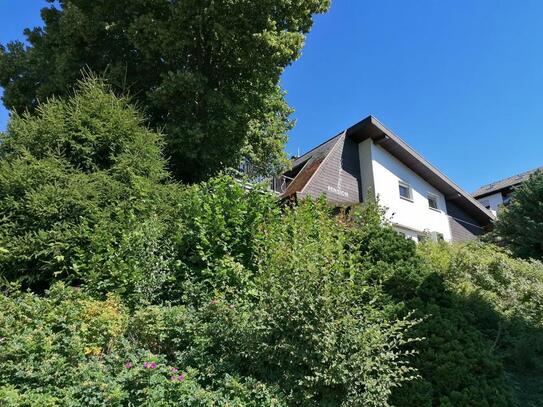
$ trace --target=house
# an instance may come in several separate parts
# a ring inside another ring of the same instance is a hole
[[[297,200],[307,197],[317,197],[324,195],[331,204],[337,206],[349,206],[378,199],[379,203],[387,209],[387,216],[397,231],[414,240],[418,241],[431,236],[434,240],[459,241],[470,240],[483,233],[491,227],[494,216],[469,194],[464,191],[428,162],[401,139],[383,126],[376,118],[370,116],[301,156],[293,160],[291,169],[273,181],[273,188],[285,199]]]
[[[481,204],[495,215],[497,215],[499,209],[502,205],[506,205],[509,203],[513,190],[519,185],[525,181],[533,174],[538,171],[543,171],[543,167],[542,167],[519,174],[481,187],[473,193],[474,198],[478,200]]]

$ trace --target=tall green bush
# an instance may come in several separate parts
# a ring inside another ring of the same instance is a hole
[[[353,405],[386,406],[392,390],[415,374],[408,364],[412,351],[403,348],[411,341],[405,334],[415,323],[409,318],[391,318],[379,298],[384,295],[379,286],[366,281],[357,269],[359,254],[351,249],[345,229],[339,227],[323,203],[306,202],[299,208],[293,209],[262,225],[252,249],[259,261],[251,269],[231,260],[219,262],[209,268],[228,271],[213,278],[199,272],[187,277],[191,283],[188,287],[206,295],[176,301],[179,305],[136,306],[132,312],[113,296],[104,301],[91,300],[84,291],[55,285],[45,299],[31,294],[7,293],[2,298],[7,314],[0,322],[0,334],[7,343],[0,355],[1,384],[0,401],[14,399],[14,406],[42,398],[58,404],[122,405],[129,401],[139,405],[208,405],[227,403],[234,405]],[[228,178],[215,181],[214,195],[206,188],[189,190],[199,197],[237,205],[240,196],[232,195],[229,187],[244,189]],[[208,241],[220,242],[226,258],[234,258],[240,247],[221,235]],[[180,390],[167,374],[169,367],[183,368],[188,381]],[[250,285],[229,278],[232,270]],[[157,370],[146,368],[144,362],[157,363]],[[37,369],[38,374],[29,376],[23,373]],[[123,366],[127,361],[138,368]],[[180,284],[181,293],[188,286]],[[17,350],[23,343],[24,353]]]
[[[20,281],[26,287],[43,290],[56,280],[64,280],[74,284],[86,284],[102,294],[112,291],[124,293],[141,291],[143,282],[155,284],[155,289],[160,290],[163,276],[170,268],[171,259],[167,249],[166,219],[177,186],[166,184],[168,177],[161,151],[163,137],[143,127],[143,118],[126,100],[113,95],[101,81],[90,78],[81,83],[72,96],[65,100],[51,100],[40,106],[36,115],[14,115],[10,121],[7,132],[2,135],[0,147],[0,273],[7,279]]]
[[[484,405],[489,406],[507,406],[512,402],[501,362],[492,352],[491,341],[486,338],[472,315],[468,301],[448,286],[448,276],[438,261],[432,262],[417,247],[414,242],[397,233],[389,226],[380,225],[377,208],[371,208],[360,216],[355,213],[352,233],[357,249],[361,253],[362,261],[361,267],[370,281],[379,282],[388,296],[386,300],[391,315],[404,315],[408,312],[414,312],[414,317],[423,320],[412,330],[412,335],[424,340],[415,342],[408,348],[418,352],[413,365],[417,369],[420,378],[403,384],[392,393],[391,404],[399,406],[431,406],[435,405],[452,406]]]
[[[504,366],[509,386],[514,391],[518,405],[540,406],[543,395],[540,384],[543,380],[543,264],[537,261],[526,261],[513,258],[505,252],[494,246],[480,243],[473,243],[465,245],[424,245],[420,247],[420,252],[442,275],[448,289],[465,304],[463,310],[490,346],[490,351]]]

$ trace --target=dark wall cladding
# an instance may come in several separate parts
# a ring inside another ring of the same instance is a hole
[[[316,197],[326,195],[327,199],[332,202],[343,203],[358,203],[362,201],[361,181],[359,156],[357,143],[343,135],[337,142],[312,178],[306,186],[302,193]]]
[[[460,241],[471,240],[480,235],[484,234],[485,230],[480,223],[469,215],[452,201],[447,201],[446,204],[447,208],[447,212],[449,216],[452,236],[452,241]]]
[[[473,240],[478,236],[473,233],[465,226],[469,226],[461,223],[453,217],[449,217],[449,226],[450,224],[452,242],[459,242]]]

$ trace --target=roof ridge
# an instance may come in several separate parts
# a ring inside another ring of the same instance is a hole
[[[517,178],[523,177],[530,174],[534,173],[540,170],[543,170],[543,166],[534,169],[522,172],[518,174],[514,175],[488,183],[481,186],[477,189],[477,191],[490,187],[503,182]]]
[[[320,148],[334,139],[340,137],[344,132],[345,134],[345,130],[344,130],[324,141],[318,145],[316,147],[312,148],[298,157],[294,158],[292,161],[293,163],[297,161],[302,161],[304,160],[301,160],[307,156],[310,156],[306,158],[310,158],[311,153]]]

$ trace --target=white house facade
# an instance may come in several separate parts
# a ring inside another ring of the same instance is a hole
[[[472,239],[486,231],[492,223],[493,215],[471,196],[457,186],[374,118],[370,116],[293,161],[292,169],[284,174],[274,185],[284,199],[300,199],[308,196],[315,197],[324,195],[333,206],[348,206],[377,199],[380,205],[386,208],[386,215],[397,231],[416,241],[429,238],[436,240],[459,241]]]
[[[443,194],[395,157],[368,138],[367,140],[358,144],[361,152],[371,165],[368,171],[373,180],[372,200],[376,196],[379,202],[387,211],[387,217],[395,226],[398,230],[414,240],[418,240],[422,237],[432,232],[437,233],[445,240],[449,241],[452,239],[446,209],[446,202]]]

